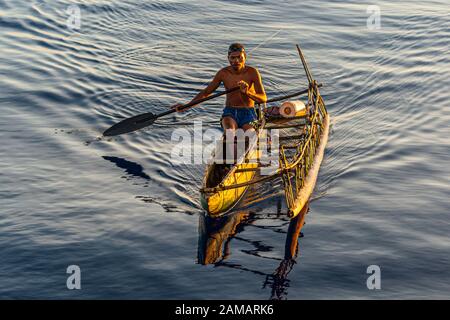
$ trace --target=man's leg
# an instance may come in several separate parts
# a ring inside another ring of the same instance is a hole
[[[226,116],[222,118],[222,126],[224,129],[225,130],[229,129],[236,130],[238,127],[237,123],[234,119],[234,118],[227,116]]]
[[[245,141],[245,150],[247,150],[250,142],[248,138],[254,138],[254,136],[256,133],[256,132],[254,128],[251,124],[247,123],[243,125],[242,124],[242,129],[244,130],[246,138]]]
[[[255,131],[254,127],[250,124],[248,123],[247,123],[243,125],[242,128],[243,130],[247,132],[248,130],[252,130]]]
[[[236,162],[236,150],[234,140],[235,133],[238,128],[238,125],[234,118],[227,116],[226,116],[222,118],[222,126],[224,130],[223,143],[223,148],[224,146],[223,153],[224,159],[223,159],[226,164],[230,164],[230,160]],[[231,142],[227,140],[227,134],[231,138]],[[231,159],[230,155],[234,155]]]

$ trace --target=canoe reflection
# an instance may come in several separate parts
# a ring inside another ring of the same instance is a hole
[[[244,226],[249,224],[251,219],[249,211],[240,211],[224,217],[218,218],[212,218],[206,215],[201,215],[199,223],[198,263],[205,265],[213,264],[226,259],[230,253],[230,242],[233,237],[244,228]]]
[[[301,234],[301,229],[304,223],[305,216],[309,209],[308,203],[296,218],[292,219],[289,223],[285,244],[284,256],[279,265],[271,275],[257,270],[252,270],[239,265],[226,263],[225,261],[231,254],[230,242],[239,233],[243,231],[245,227],[256,221],[256,215],[248,211],[240,211],[221,218],[212,218],[205,215],[201,215],[199,221],[198,262],[203,265],[214,264],[217,266],[223,266],[250,272],[261,275],[265,277],[263,288],[271,288],[271,295],[270,299],[286,299],[289,282],[287,277],[295,264],[298,252],[298,239]],[[261,251],[265,251],[263,246]]]

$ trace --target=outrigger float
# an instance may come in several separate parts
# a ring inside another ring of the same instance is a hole
[[[313,192],[315,186],[328,138],[330,121],[326,107],[319,90],[321,86],[312,76],[302,51],[297,44],[297,49],[305,71],[309,85],[307,89],[283,96],[270,99],[265,104],[283,101],[302,95],[307,95],[306,109],[289,118],[271,115],[264,112],[268,110],[261,105],[257,105],[258,122],[256,126],[256,134],[258,138],[265,134],[269,135],[270,131],[275,130],[279,133],[278,138],[278,167],[269,175],[261,175],[261,170],[268,165],[261,162],[261,150],[258,142],[250,144],[245,153],[229,170],[225,175],[216,174],[221,167],[213,162],[207,165],[201,189],[201,202],[203,207],[211,217],[218,217],[230,211],[238,204],[250,185],[258,184],[281,178],[283,182],[288,217],[292,218],[296,217],[308,201]]]

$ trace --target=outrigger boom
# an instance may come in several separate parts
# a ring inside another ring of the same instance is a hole
[[[266,166],[260,163],[260,152],[258,143],[248,149],[242,160],[233,166],[227,174],[218,181],[213,179],[216,167],[214,163],[207,166],[202,188],[200,189],[202,204],[210,216],[220,216],[231,210],[240,200],[250,185],[262,183],[282,177],[288,211],[287,215],[291,218],[297,216],[309,199],[314,189],[328,137],[329,129],[329,116],[325,104],[318,89],[323,85],[318,83],[313,78],[301,49],[297,44],[297,49],[307,77],[309,85],[307,89],[283,96],[270,99],[266,103],[272,103],[307,94],[306,112],[290,118],[285,118],[278,116],[265,115],[263,109],[258,104],[258,111],[259,119],[257,129],[258,138],[266,130],[280,130],[278,168],[269,176],[255,177],[256,173]]]

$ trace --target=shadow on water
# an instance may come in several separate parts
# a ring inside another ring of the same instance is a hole
[[[103,156],[104,159],[110,161],[115,164],[118,167],[125,170],[127,174],[137,177],[139,177],[147,180],[151,180],[150,176],[147,175],[144,171],[142,166],[141,165],[134,162],[129,161],[122,158],[109,156]]]
[[[162,193],[155,192],[154,189],[149,188],[151,182],[155,182],[155,176],[152,177],[144,171],[143,166],[138,163],[114,156],[102,156],[102,158],[115,164],[119,168],[125,171],[126,174],[120,177],[127,180],[138,180],[132,183],[151,190],[145,195],[135,195],[135,198],[146,203],[153,203],[158,205],[163,208],[167,212],[181,212],[190,215],[196,214],[198,211],[192,210],[192,206],[188,203],[189,207],[183,206],[178,202],[174,202],[169,199],[160,196]],[[158,171],[162,174],[164,172]]]
[[[198,263],[204,265],[213,264],[217,267],[226,267],[249,272],[263,276],[264,278],[263,288],[270,288],[271,292],[270,297],[271,300],[286,300],[288,294],[287,290],[290,285],[290,281],[288,275],[295,265],[298,254],[298,239],[303,236],[301,232],[305,217],[309,210],[309,204],[307,204],[295,219],[291,220],[288,227],[285,243],[284,257],[280,262],[278,266],[273,273],[269,274],[258,270],[250,269],[238,264],[233,264],[226,261],[231,255],[231,242],[233,238],[238,239],[237,235],[245,230],[245,227],[251,225],[257,220],[256,215],[248,210],[233,212],[232,214],[218,218],[212,218],[204,214],[200,215],[199,222],[198,257]],[[271,251],[269,247],[263,246],[258,242],[252,242],[256,247],[257,252]],[[280,205],[277,210],[280,211]]]

